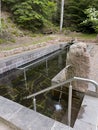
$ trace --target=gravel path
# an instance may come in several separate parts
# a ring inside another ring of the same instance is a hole
[[[91,62],[91,67],[90,78],[96,81],[97,83],[98,81],[98,45],[97,44],[93,44],[94,46],[94,47],[91,52],[91,58],[90,56]]]

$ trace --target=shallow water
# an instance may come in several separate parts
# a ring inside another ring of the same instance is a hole
[[[16,69],[11,72],[6,73],[6,74],[1,76],[0,83],[0,95],[1,95],[12,100],[32,109],[33,109],[33,99],[23,99],[24,97],[48,87],[51,86],[51,79],[65,67],[66,55],[66,50],[63,50],[63,51],[45,60],[45,61],[38,64],[25,69],[25,71]],[[40,95],[36,97],[37,103],[37,111],[45,115],[61,122],[65,124],[67,124],[67,115],[68,93],[68,89],[66,89],[66,92],[62,94],[62,96],[60,100],[59,101],[60,93],[60,89],[59,87],[59,91],[53,90]],[[83,93],[82,95],[77,97],[76,94],[78,92],[73,92],[75,96],[73,96],[73,102],[80,107],[83,97]],[[74,114],[75,114],[73,118],[72,125],[73,126],[76,117],[79,110],[79,108],[77,108],[76,110],[75,108]],[[56,106],[58,106],[62,109],[56,109]],[[26,66],[25,64],[24,68]],[[77,101],[74,100],[78,99],[77,100]]]

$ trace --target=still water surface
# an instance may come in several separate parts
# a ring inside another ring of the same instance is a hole
[[[27,65],[19,68],[27,68],[24,70],[16,69],[11,72],[6,73],[6,74],[1,76],[0,83],[0,95],[19,103],[31,109],[33,109],[33,100],[31,99],[23,99],[24,97],[48,87],[51,86],[51,79],[57,74],[65,67],[66,55],[66,50],[63,50],[53,56],[53,54],[48,58],[42,62],[35,65],[32,65],[29,67],[26,67]],[[58,88],[59,91],[53,90],[45,93],[36,97],[37,103],[37,111],[45,115],[61,122],[65,124],[67,124],[67,114],[68,94],[68,90],[66,87],[66,92],[63,92],[62,96],[60,99],[61,89],[62,88]],[[82,96],[77,96],[77,93],[79,92],[73,91],[73,104],[72,125],[72,127],[74,123],[81,104],[84,94],[79,94]]]

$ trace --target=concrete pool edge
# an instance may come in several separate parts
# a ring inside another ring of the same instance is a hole
[[[23,130],[38,130],[40,128],[42,130],[67,130],[69,129],[68,126],[58,122],[41,114],[27,108],[19,104],[12,101],[1,96],[0,97],[0,117],[1,117],[10,122],[19,128]],[[70,128],[70,130],[84,130],[82,129],[89,130],[98,130],[98,110],[97,112],[98,104],[98,99],[94,97],[89,96],[85,96],[82,103],[79,113],[74,126],[73,128]]]
[[[22,130],[38,130],[40,127],[40,130],[55,130],[53,129],[60,130],[67,130],[68,128],[69,127],[52,119],[41,114],[27,108],[19,104],[12,101],[1,96],[0,97],[0,117],[4,118],[4,120],[6,120],[10,122],[12,122],[10,123],[18,127]]]
[[[61,43],[50,45],[36,49],[35,49],[31,51],[23,52],[19,54],[14,55],[7,57],[6,57],[2,59],[0,59],[0,74],[4,74],[3,73],[18,67],[25,64],[37,59],[49,54],[54,52],[65,47],[67,43],[63,42],[65,43]]]

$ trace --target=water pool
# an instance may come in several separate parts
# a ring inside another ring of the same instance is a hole
[[[51,56],[45,56],[47,57],[43,59],[45,60],[37,59],[41,62],[36,62],[36,64],[35,65],[35,60],[33,63],[29,63],[11,71],[12,72],[7,72],[7,73],[0,76],[0,95],[1,95],[16,102],[25,106],[31,109],[33,109],[33,100],[31,99],[23,99],[24,97],[48,87],[51,86],[51,79],[57,74],[65,67],[66,59],[66,50],[62,50],[64,51],[59,51],[56,53],[49,55]],[[61,90],[60,88],[56,90],[55,90],[45,93],[36,97],[37,101],[37,111],[45,115],[61,122],[65,124],[67,124],[67,113],[68,95],[68,91],[67,87],[65,92],[63,92],[61,100],[59,100]],[[72,114],[72,126],[73,126],[80,107],[84,94],[82,93],[76,94],[79,92],[73,91],[73,97]],[[55,94],[54,96],[53,91],[55,92]]]

